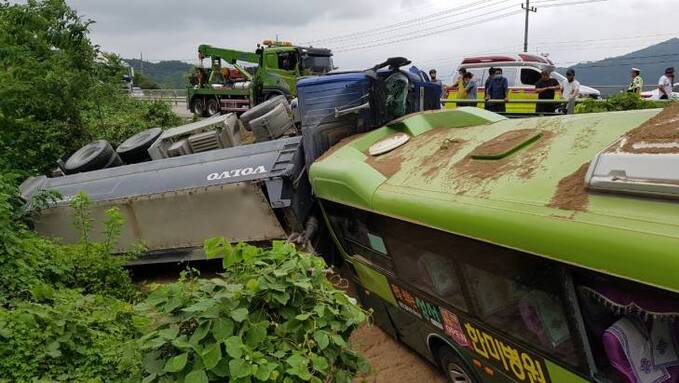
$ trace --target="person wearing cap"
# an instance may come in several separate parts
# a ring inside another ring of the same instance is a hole
[[[535,85],[535,89],[538,94],[538,100],[553,100],[555,97],[555,92],[561,90],[561,87],[557,79],[551,78],[551,71],[547,70],[543,70],[540,78]],[[536,108],[536,113],[554,113],[557,105],[556,104],[542,103],[537,103]]]
[[[642,91],[643,87],[643,80],[641,76],[640,75],[640,70],[637,68],[632,68],[631,71],[631,81],[628,87],[627,92],[631,93],[635,93],[639,96]]]
[[[674,67],[670,67],[665,70],[665,74],[659,78],[658,88],[660,93],[660,100],[667,100],[671,98],[673,88],[674,78]]]
[[[566,110],[567,114],[573,114],[574,111],[575,101],[579,93],[579,88],[580,84],[575,78],[575,71],[572,69],[568,69],[566,73],[566,78],[567,80],[563,82],[562,87],[562,99],[567,101],[567,105]]]

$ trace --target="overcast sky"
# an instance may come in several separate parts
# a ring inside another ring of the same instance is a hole
[[[254,50],[257,42],[277,37],[298,44],[309,44],[332,48],[335,52],[335,64],[343,69],[362,69],[391,56],[406,56],[424,69],[436,68],[446,77],[452,73],[463,55],[483,53],[515,53],[521,51],[523,42],[524,15],[521,11],[521,0],[340,0],[335,1],[269,0],[223,1],[151,0],[66,0],[83,16],[97,21],[92,27],[92,39],[105,50],[115,52],[124,57],[140,57],[152,61],[176,59],[196,64],[196,47],[202,43],[243,50]],[[679,18],[679,0],[531,0],[538,11],[530,15],[529,51],[548,54],[556,63],[565,66],[579,62],[596,60],[629,52],[679,35],[676,22]]]

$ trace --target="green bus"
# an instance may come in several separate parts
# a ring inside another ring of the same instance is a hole
[[[679,107],[664,109],[511,120],[474,107],[411,114],[371,132],[344,140],[311,166],[309,174],[315,196],[321,201],[324,217],[365,306],[374,310],[374,323],[442,369],[451,382],[679,382],[679,193]]]

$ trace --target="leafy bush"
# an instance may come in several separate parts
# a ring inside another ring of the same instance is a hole
[[[0,382],[60,381],[123,382],[138,382],[140,378],[141,358],[136,341],[141,335],[135,326],[144,320],[134,313],[132,302],[139,295],[123,267],[125,259],[112,256],[110,250],[120,231],[122,221],[118,212],[109,210],[105,242],[99,243],[88,242],[89,200],[83,195],[77,196],[72,202],[83,236],[81,243],[70,246],[63,246],[39,237],[27,229],[16,186],[12,177],[0,176]]]
[[[103,101],[90,101],[88,106],[83,111],[83,118],[88,130],[88,136],[90,140],[99,139],[105,139],[111,142],[114,147],[133,135],[143,130],[156,127],[166,128],[181,125],[181,120],[171,109],[169,102],[160,100],[148,101],[143,101],[119,94]]]
[[[334,288],[326,278],[326,265],[321,258],[297,252],[292,244],[280,242],[274,244],[272,249],[265,250],[242,244],[232,247],[223,237],[206,240],[205,249],[209,257],[222,255],[225,272],[221,277],[207,280],[191,278],[173,284],[161,286],[151,293],[139,309],[152,319],[150,330],[141,340],[143,351],[147,353],[144,360],[145,382],[179,382],[192,383],[213,381],[248,382],[323,382],[327,381],[350,382],[355,373],[368,370],[366,361],[350,349],[347,340],[352,331],[366,319],[365,313],[343,292]]]
[[[36,286],[49,285],[56,287],[75,288],[86,294],[101,294],[130,301],[137,299],[138,293],[127,272],[123,267],[129,258],[110,254],[110,251],[120,232],[122,221],[120,214],[116,209],[108,210],[107,217],[105,238],[102,243],[93,243],[87,240],[90,228],[86,226],[89,219],[89,199],[84,195],[78,195],[71,203],[80,226],[82,241],[74,245],[59,245],[51,241],[40,237],[27,229],[23,222],[19,220],[21,208],[18,203],[13,202],[18,194],[16,187],[9,180],[0,178],[0,256],[0,305],[7,305],[13,300],[31,299],[33,290]]]
[[[62,381],[67,382],[140,382],[140,362],[142,358],[135,342],[140,335],[134,324],[140,320],[134,312],[132,305],[118,300],[98,295],[83,295],[76,291],[67,289],[55,290],[43,284],[36,293],[41,299],[30,302],[22,302],[12,309],[0,308],[0,382]]]
[[[642,99],[638,94],[625,92],[623,93],[619,93],[609,97],[603,101],[599,101],[592,99],[585,100],[584,102],[577,105],[575,109],[576,113],[592,113],[612,111],[618,111],[644,109],[662,108],[668,105],[665,103]]]
[[[95,139],[106,138],[118,143],[128,136],[146,128],[172,126],[178,121],[168,103],[148,103],[128,97],[122,86],[123,67],[116,56],[102,53],[88,38],[91,20],[84,20],[62,0],[32,0],[25,2],[0,2],[0,121],[0,171],[11,169],[29,173],[45,172],[54,167],[57,159],[67,157],[80,147]]]

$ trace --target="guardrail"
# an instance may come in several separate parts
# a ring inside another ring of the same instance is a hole
[[[569,101],[561,99],[559,100],[555,100],[525,99],[510,99],[506,102],[501,99],[493,99],[489,100],[479,99],[442,99],[439,101],[443,104],[452,103],[475,103],[508,104],[565,104]],[[605,102],[605,99],[579,98],[575,100],[575,104],[583,102],[587,100],[591,100],[595,102]],[[676,100],[652,100],[655,102],[672,102]]]

